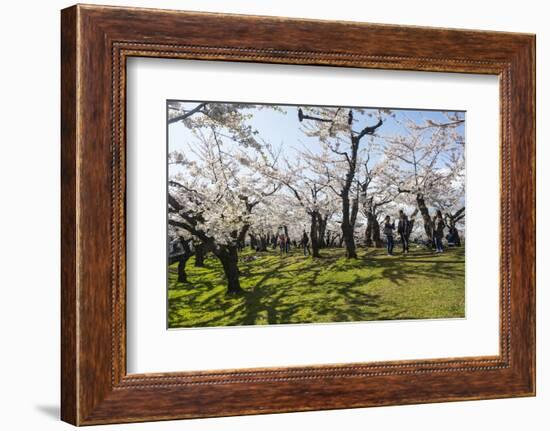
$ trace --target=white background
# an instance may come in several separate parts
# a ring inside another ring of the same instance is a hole
[[[71,428],[57,420],[59,405],[59,54],[59,9],[71,3],[63,1],[5,2],[0,19],[2,38],[2,65],[0,69],[1,127],[0,189],[3,203],[0,213],[0,284],[3,296],[0,305],[2,336],[0,399],[2,407],[0,427],[10,430],[59,430]],[[436,1],[413,2],[405,0],[373,3],[343,0],[336,2],[275,0],[271,1],[203,0],[192,1],[140,0],[111,2],[106,0],[102,3],[126,5],[331,19],[342,19],[387,23],[532,32],[537,32],[538,191],[538,282],[537,307],[538,397],[532,398],[318,412],[99,427],[95,429],[176,430],[206,430],[355,429],[462,430],[486,427],[499,430],[548,429],[550,394],[550,321],[548,314],[550,299],[544,288],[550,274],[543,264],[550,260],[550,252],[543,249],[543,243],[550,240],[550,231],[545,222],[550,218],[549,170],[542,168],[550,163],[550,150],[543,143],[549,139],[550,127],[542,120],[550,117],[549,71],[550,31],[545,2],[535,0],[486,2],[465,0],[451,3]]]
[[[486,214],[499,214],[499,84],[497,76],[396,71],[385,71],[322,67],[232,63],[140,58],[128,62],[128,119],[127,167],[128,171],[127,226],[128,369],[130,373],[360,362],[470,356],[498,355],[499,314],[499,223],[487,225]],[[429,320],[301,325],[282,325],[166,330],[166,293],[164,282],[166,275],[166,141],[166,99],[186,99],[191,100],[212,100],[356,106],[367,103],[371,106],[428,109],[433,108],[466,111],[466,224],[466,318]]]

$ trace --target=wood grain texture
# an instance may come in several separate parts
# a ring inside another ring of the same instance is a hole
[[[76,256],[76,215],[77,211],[76,196],[76,86],[77,43],[76,8],[71,8],[62,15],[61,36],[61,138],[62,142],[61,153],[61,247],[62,262],[61,271],[61,312],[62,316],[61,337],[61,417],[66,421],[76,424],[78,406],[77,383],[78,366],[77,361],[77,341]]]
[[[533,395],[535,390],[535,182],[534,101],[535,39],[533,35],[259,17],[80,5],[62,10],[62,419],[75,425],[372,406]],[[125,137],[126,59],[132,56],[333,66],[494,74],[500,76],[501,134],[501,303],[500,354],[496,357],[443,358],[430,360],[257,369],[126,375],[125,338],[125,204],[126,182],[125,167],[126,141]]]

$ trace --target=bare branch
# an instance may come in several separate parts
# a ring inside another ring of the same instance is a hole
[[[184,114],[168,119],[168,123],[171,124],[185,119],[199,112],[203,112],[201,110],[207,106],[207,103],[201,103],[194,108],[188,111],[185,111]]]

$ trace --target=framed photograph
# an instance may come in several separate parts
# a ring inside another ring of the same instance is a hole
[[[535,35],[81,5],[62,10],[62,153],[62,420],[77,425],[97,424],[529,396],[535,395]]]

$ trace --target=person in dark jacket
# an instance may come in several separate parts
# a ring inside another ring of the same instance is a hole
[[[395,228],[395,222],[391,223],[390,222],[390,217],[389,215],[385,217],[383,231],[387,241],[387,248],[388,256],[393,256],[393,250],[394,244],[393,235],[393,231]]]
[[[409,250],[409,221],[406,215],[403,210],[399,210],[399,219],[397,231],[399,233],[402,245],[403,253],[407,254]]]
[[[304,229],[303,234],[301,241],[301,245],[303,248],[304,256],[306,256],[311,253],[309,245],[309,238],[305,230]]]
[[[436,250],[436,253],[443,253],[443,244],[442,240],[444,236],[444,231],[445,223],[442,214],[440,210],[438,210],[435,217],[434,222],[434,234]]]

